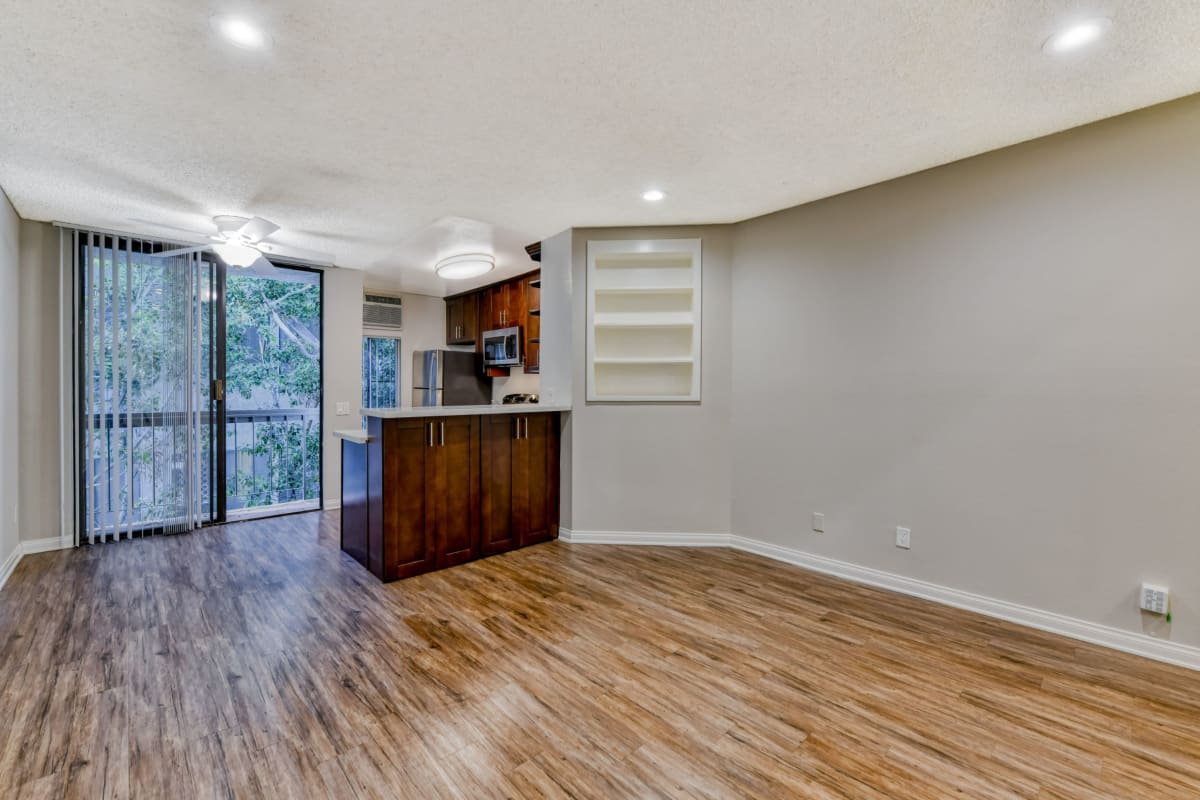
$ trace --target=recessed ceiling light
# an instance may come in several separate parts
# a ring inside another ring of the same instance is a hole
[[[436,264],[435,269],[436,274],[443,279],[454,280],[468,279],[482,275],[493,270],[495,266],[495,260],[492,255],[480,253],[468,253],[454,256],[443,259]]]
[[[1112,23],[1111,19],[1104,17],[1098,17],[1075,23],[1049,37],[1044,43],[1042,49],[1046,54],[1061,54],[1080,49],[1102,37],[1108,30]]]
[[[270,45],[270,39],[263,30],[243,18],[217,15],[211,18],[211,24],[215,30],[236,46],[246,49],[264,49]]]
[[[649,189],[641,194],[643,200],[649,202],[659,202],[665,198],[665,193],[658,189]]]

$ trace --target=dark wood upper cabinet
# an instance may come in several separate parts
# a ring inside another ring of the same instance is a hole
[[[526,372],[536,373],[540,371],[540,270],[460,295],[446,298],[446,340],[448,345],[474,345],[477,352],[482,352],[482,333],[487,331],[515,327],[521,328],[521,343]],[[509,375],[509,368],[488,368],[487,374],[495,376]]]
[[[486,306],[484,330],[493,330],[511,327],[523,324],[522,306],[516,285],[512,280],[488,287],[483,291],[481,305]]]
[[[523,328],[525,363],[524,370],[527,374],[540,372],[540,272],[521,279],[520,291],[525,301],[525,322]]]
[[[479,313],[480,297],[478,293],[473,293],[446,299],[446,339],[448,345],[475,345],[480,331],[479,324]]]
[[[471,293],[447,298],[447,342],[454,345],[463,331],[470,331],[470,322],[463,322],[473,311],[475,315],[474,335],[487,331],[517,326],[526,327],[528,322],[530,283],[537,280],[541,272],[536,272],[488,286]],[[475,309],[463,308],[469,298],[474,298]],[[471,344],[476,340],[466,341],[464,336],[462,343]]]

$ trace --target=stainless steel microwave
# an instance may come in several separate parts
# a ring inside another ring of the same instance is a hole
[[[522,361],[520,327],[510,327],[502,329],[487,331],[483,332],[483,354],[485,367],[507,367],[520,366]]]

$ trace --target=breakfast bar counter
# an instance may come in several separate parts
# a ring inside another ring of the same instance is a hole
[[[559,513],[559,458],[561,415],[568,407],[531,404],[363,409],[367,429],[334,432],[342,441],[341,548],[383,581],[395,580],[557,538]]]

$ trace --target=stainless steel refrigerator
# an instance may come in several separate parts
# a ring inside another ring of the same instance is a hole
[[[445,350],[413,351],[413,406],[489,405],[492,401],[492,379],[484,375],[480,354],[473,352]]]

